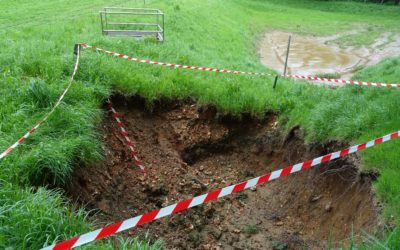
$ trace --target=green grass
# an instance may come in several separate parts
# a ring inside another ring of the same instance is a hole
[[[245,233],[250,234],[257,234],[259,231],[259,229],[257,225],[253,224],[249,224],[245,226],[243,230]]]
[[[47,190],[43,188],[34,189],[28,188],[22,189],[9,183],[7,184],[1,184],[0,197],[0,249],[38,249],[52,244],[54,239],[67,238],[73,237],[78,233],[85,233],[92,229],[86,222],[86,213],[81,209],[73,209],[70,205],[64,201],[60,192]],[[151,246],[148,241],[139,241],[136,239],[123,239],[118,237],[109,239],[105,242],[98,242],[92,245],[88,245],[83,249],[115,249],[114,247],[121,249],[155,250],[161,248],[162,241],[157,241]]]
[[[62,201],[61,196],[57,193],[40,188],[34,191],[31,189],[21,189],[16,186],[6,184],[1,186],[0,199],[0,221],[2,226],[0,228],[0,248],[4,249],[8,248],[13,249],[38,249],[51,240],[58,237],[72,236],[77,232],[84,232],[90,229],[85,222],[85,216],[82,210],[74,211]]]
[[[74,166],[84,163],[90,164],[102,158],[101,141],[97,128],[102,118],[101,103],[113,91],[143,95],[150,101],[161,97],[176,98],[193,98],[200,104],[214,103],[221,112],[249,112],[261,117],[268,109],[280,114],[280,124],[286,129],[299,123],[304,129],[308,143],[336,138],[354,143],[368,140],[399,129],[400,119],[400,93],[398,89],[368,88],[349,86],[334,90],[309,84],[280,79],[276,91],[272,90],[273,78],[186,71],[138,64],[85,50],[82,54],[81,64],[73,86],[60,107],[48,121],[20,147],[0,162],[1,171],[0,238],[2,246],[10,246],[16,249],[34,248],[81,233],[91,227],[80,210],[73,214],[71,206],[63,202],[60,194],[41,188],[32,190],[31,186],[61,186],[67,184]],[[282,30],[302,34],[329,35],[356,29],[367,29],[366,33],[351,38],[343,37],[343,42],[350,45],[368,44],[370,35],[376,36],[385,32],[400,32],[398,21],[400,17],[399,7],[356,3],[347,1],[243,0],[224,1],[220,0],[195,1],[159,0],[147,1],[147,6],[161,8],[166,14],[166,42],[158,43],[150,39],[113,38],[101,36],[98,11],[107,5],[128,6],[136,5],[130,1],[46,0],[35,2],[18,0],[1,2],[0,27],[0,97],[0,149],[4,149],[15,141],[49,111],[67,83],[73,67],[73,47],[76,42],[85,42],[110,50],[161,61],[234,69],[273,72],[260,65],[257,53],[257,42],[263,31]],[[383,217],[387,223],[400,224],[400,201],[399,140],[367,150],[361,154],[364,168],[375,168],[382,174],[375,185],[379,199],[384,205]],[[353,78],[362,80],[400,82],[400,58],[392,58],[375,66],[362,69]],[[391,227],[383,236],[375,235],[389,247],[395,247],[400,238],[400,227]],[[119,241],[106,241],[98,247],[108,248]],[[9,207],[18,207],[18,213],[10,213]],[[120,244],[137,244],[132,240],[128,239]],[[24,226],[20,233],[13,223]],[[11,189],[16,192],[9,199]]]

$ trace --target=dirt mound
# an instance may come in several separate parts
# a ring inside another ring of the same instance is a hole
[[[94,166],[82,166],[75,170],[72,185],[69,190],[71,197],[92,209],[101,210],[94,218],[104,224],[127,218],[197,195],[247,179],[345,146],[336,142],[305,147],[299,128],[295,128],[285,137],[279,130],[275,116],[271,114],[261,121],[244,115],[240,120],[228,115],[219,115],[213,107],[198,107],[190,102],[159,101],[147,109],[144,100],[138,97],[127,99],[114,97],[113,102],[132,139],[136,142],[140,157],[149,173],[145,177],[134,164],[120,132],[111,115],[106,116],[102,128],[104,135],[106,157],[105,161]],[[355,158],[350,157],[302,172],[223,199],[188,210],[129,231],[129,235],[143,237],[147,232],[152,240],[162,238],[167,249],[297,249],[301,248],[320,249],[330,241],[334,247],[336,242],[347,238],[361,230],[371,231],[377,223],[377,213],[371,189],[371,175],[359,174]]]

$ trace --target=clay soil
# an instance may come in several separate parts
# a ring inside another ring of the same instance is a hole
[[[148,171],[146,177],[137,169],[129,155],[129,151],[111,114],[107,113],[101,126],[104,139],[105,160],[92,166],[79,166],[74,173],[72,185],[68,188],[71,199],[97,211],[92,217],[101,226],[159,208],[193,196],[248,179],[285,166],[345,147],[344,143],[335,142],[306,146],[300,128],[295,127],[287,134],[282,134],[275,114],[267,114],[265,119],[260,120],[243,113],[240,119],[227,115],[218,114],[213,107],[198,107],[190,101],[158,101],[149,107],[141,97],[125,98],[115,95],[112,100],[131,137],[136,143],[139,155]],[[267,183],[252,190],[245,191],[159,220],[129,231],[124,234],[143,238],[147,233],[152,241],[163,239],[165,249],[322,249],[329,244],[334,247],[348,243],[350,237],[363,231],[373,232],[378,224],[377,209],[371,189],[371,183],[376,176],[358,171],[357,157],[352,156]]]

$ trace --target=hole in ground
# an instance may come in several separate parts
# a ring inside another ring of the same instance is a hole
[[[192,101],[173,101],[159,100],[149,107],[141,97],[126,98],[115,95],[112,100],[139,152],[139,157],[149,172],[146,178],[135,166],[113,117],[108,113],[101,126],[104,136],[106,160],[94,166],[80,166],[75,171],[69,193],[72,198],[86,205],[88,209],[98,209],[99,213],[93,218],[105,224],[124,219],[168,205],[184,199],[251,178],[279,168],[345,147],[345,143],[331,142],[305,147],[300,128],[295,126],[285,137],[279,129],[276,116],[272,114],[261,120],[245,115],[240,119],[227,115],[219,115],[214,107],[197,107]],[[281,247],[288,249],[311,248],[319,249],[325,247],[329,241],[332,247],[343,245],[352,236],[362,231],[373,232],[377,224],[377,208],[371,188],[372,175],[359,173],[357,157],[352,156],[259,186],[254,190],[245,191],[180,213],[131,230],[126,235],[143,237],[147,232],[152,240],[162,238],[166,248],[231,249],[270,249]]]

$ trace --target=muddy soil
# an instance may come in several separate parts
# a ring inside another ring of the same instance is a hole
[[[259,53],[262,63],[268,67],[276,70],[279,72],[283,72],[289,34],[292,35],[292,40],[288,63],[288,71],[290,74],[311,75],[315,75],[323,73],[338,73],[345,78],[350,78],[355,69],[361,66],[373,65],[388,57],[400,55],[400,36],[389,33],[384,33],[369,46],[356,47],[350,46],[344,48],[339,46],[336,40],[342,36],[355,34],[363,31],[355,31],[343,33],[327,37],[305,36],[283,32],[275,31],[265,33],[259,45]]]
[[[95,209],[100,211],[92,217],[102,225],[131,217],[169,204],[250,178],[307,159],[345,147],[344,143],[332,142],[305,147],[300,128],[293,128],[288,135],[281,134],[275,114],[268,114],[264,120],[254,119],[245,114],[239,119],[226,115],[218,114],[213,107],[198,107],[189,101],[158,101],[150,109],[146,106],[144,100],[138,97],[126,99],[119,96],[112,99],[132,139],[136,142],[140,157],[148,171],[147,177],[143,175],[133,163],[119,129],[110,114],[106,116],[101,127],[104,135],[105,161],[91,166],[81,166],[76,169],[69,192],[71,198],[86,206],[88,210]],[[126,235],[142,237],[148,234],[151,240],[163,239],[165,249],[321,249],[330,241],[332,246],[339,246],[348,241],[351,234],[356,235],[362,230],[373,233],[377,224],[377,208],[371,188],[371,182],[376,176],[358,172],[356,157],[352,156],[262,185],[253,190],[248,190],[208,204],[203,205],[151,223],[129,231]]]

